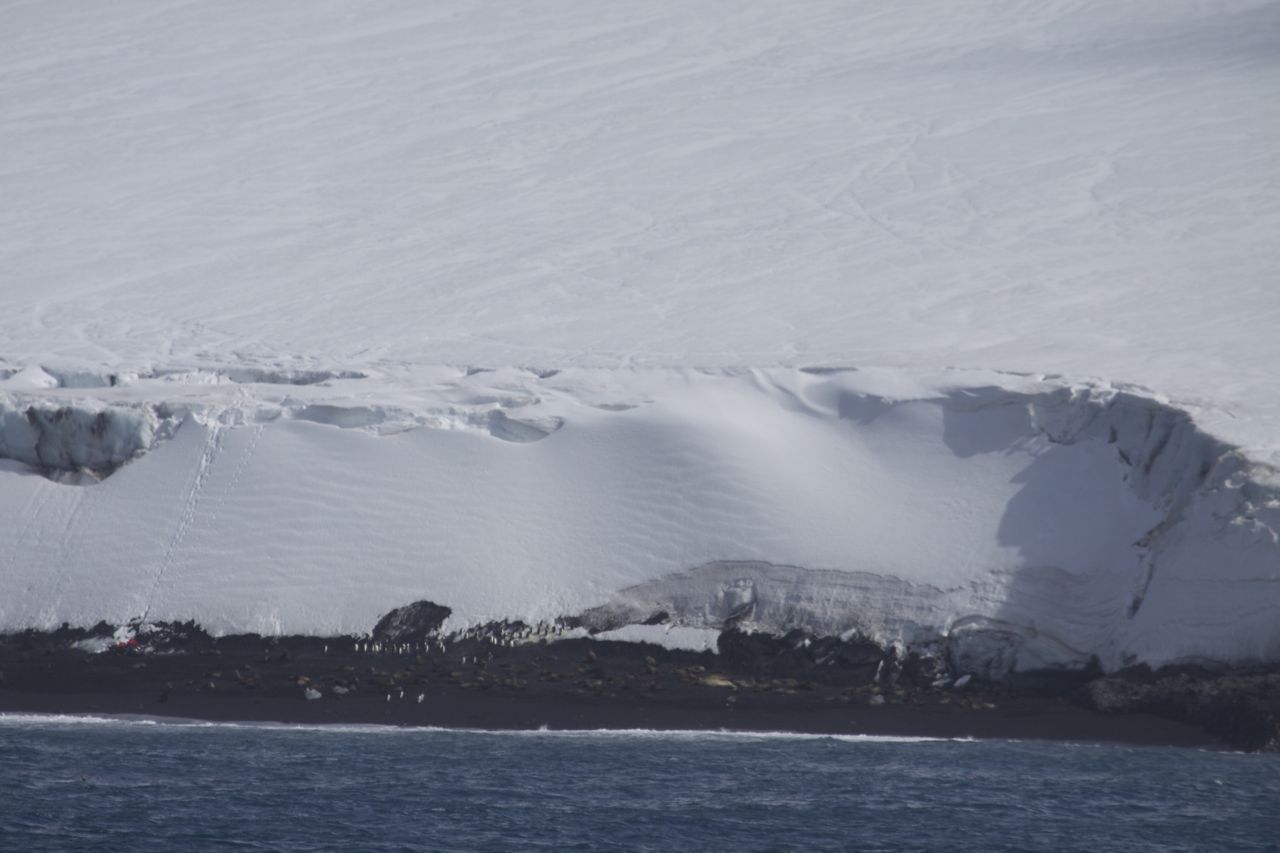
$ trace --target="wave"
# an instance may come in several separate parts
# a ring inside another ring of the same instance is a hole
[[[116,724],[159,725],[162,721],[151,718],[84,714],[34,713],[0,712],[0,726],[9,725],[13,726],[32,725],[97,725]]]
[[[905,743],[976,742],[973,738],[854,734],[831,734],[778,731],[765,731],[670,729],[515,729],[451,728],[432,726],[402,726],[379,724],[304,724],[263,721],[210,721],[182,718],[133,715],[97,715],[22,713],[0,713],[0,726],[31,727],[74,725],[98,726],[105,725],[159,727],[190,729],[256,729],[279,732],[320,732],[333,734],[458,735],[477,735],[534,738],[583,739],[724,740],[770,740],[835,741],[853,743]]]

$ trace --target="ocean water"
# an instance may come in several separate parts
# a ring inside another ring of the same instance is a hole
[[[1089,850],[1280,850],[1280,756],[1043,743],[700,733],[499,733],[340,727],[245,726],[0,715],[0,849],[313,850]]]

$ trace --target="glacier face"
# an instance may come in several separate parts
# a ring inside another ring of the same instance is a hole
[[[995,638],[1009,663],[1277,657],[1278,572],[1280,247],[1278,6],[1258,0],[1055,0],[1041,4],[835,1],[641,4],[416,2],[201,5],[135,0],[10,7],[0,44],[0,628],[128,618],[196,618],[215,630],[364,631],[387,609],[424,596],[450,605],[459,621],[588,613],[610,624],[660,607],[694,633],[734,612],[764,628],[796,623],[919,642],[940,634]]]
[[[533,622],[578,615],[593,629],[617,629],[664,610],[678,628],[716,628],[731,617],[748,627],[779,632],[799,625],[824,634],[856,631],[886,643],[920,644],[951,636],[1000,637],[1009,666],[1076,665],[1096,654],[1107,665],[1188,659],[1241,660],[1280,656],[1280,598],[1274,594],[1280,560],[1280,491],[1260,484],[1240,452],[1202,432],[1186,414],[1128,391],[1025,378],[949,373],[930,377],[848,370],[632,371],[569,369],[550,376],[515,369],[420,376],[415,409],[386,410],[364,405],[358,379],[305,387],[239,386],[219,401],[191,404],[174,434],[96,485],[76,487],[10,471],[0,504],[11,526],[0,627],[195,617],[214,631],[361,633],[393,606],[423,598],[448,604],[455,626],[511,617]],[[125,425],[152,386],[102,390]]]

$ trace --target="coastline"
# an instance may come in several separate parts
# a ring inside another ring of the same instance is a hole
[[[810,708],[795,707],[763,713],[717,712],[686,706],[637,709],[633,712],[592,703],[577,707],[563,703],[520,700],[500,708],[477,703],[450,701],[447,708],[416,714],[362,707],[360,703],[312,708],[289,702],[257,699],[249,702],[174,702],[166,708],[127,694],[80,694],[71,699],[61,694],[26,693],[0,696],[0,715],[13,714],[159,720],[175,723],[269,724],[310,726],[351,725],[485,732],[536,731],[565,732],[697,732],[747,734],[857,736],[963,740],[1031,740],[1103,745],[1230,750],[1230,746],[1195,727],[1146,714],[1104,715],[1064,703],[1024,703],[995,712],[921,710],[917,707],[888,706],[853,715],[817,712]]]
[[[1199,726],[1146,713],[1103,713],[1062,695],[1012,690],[1000,684],[972,684],[962,691],[860,685],[837,679],[754,677],[726,671],[715,654],[673,651],[646,644],[574,639],[497,648],[479,655],[475,645],[460,644],[445,651],[364,652],[354,639],[229,637],[153,653],[85,651],[29,632],[0,641],[0,713],[140,716],[216,722],[377,725],[492,730],[612,730],[705,731],[1034,740],[1226,749],[1232,746]]]

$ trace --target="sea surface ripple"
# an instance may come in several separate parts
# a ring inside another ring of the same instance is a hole
[[[1092,850],[1280,850],[1280,756],[1046,743],[699,733],[522,733],[159,723],[141,720],[0,715],[0,759],[6,791],[0,799],[0,846],[5,849],[480,850]]]

